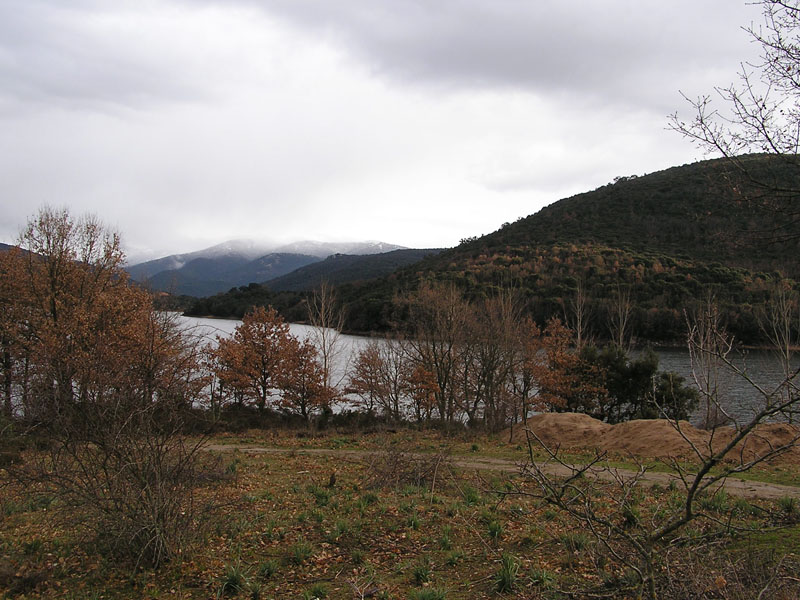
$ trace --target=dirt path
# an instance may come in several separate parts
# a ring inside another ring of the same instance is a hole
[[[225,452],[239,451],[250,455],[273,454],[325,455],[359,458],[364,458],[372,454],[373,451],[328,449],[304,449],[282,448],[230,444],[211,444],[206,446],[208,451]],[[724,483],[724,489],[728,494],[748,498],[777,499],[784,496],[800,498],[800,487],[729,478]],[[470,470],[485,470],[505,472],[520,472],[520,463],[505,459],[486,457],[468,457],[456,456],[451,458],[451,463],[460,468]],[[592,476],[604,481],[613,481],[620,477],[624,479],[635,476],[635,472],[631,470],[612,468],[599,468],[591,471]],[[675,475],[659,472],[647,472],[641,477],[644,483],[650,485],[659,484],[664,486],[669,485],[670,481],[676,481],[680,486],[680,481]],[[540,468],[549,475],[564,476],[571,474],[569,469],[561,465],[549,463],[539,463]]]

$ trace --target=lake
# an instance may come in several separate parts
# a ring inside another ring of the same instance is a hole
[[[214,342],[217,336],[230,336],[242,321],[231,319],[215,319],[179,316],[180,321],[185,329],[204,342]],[[345,379],[352,357],[356,357],[358,353],[372,338],[339,334],[336,356],[332,366],[332,380],[336,385]],[[296,323],[289,324],[291,334],[301,340],[309,338],[313,339],[312,335],[314,328],[310,326]]]
[[[766,391],[772,391],[785,377],[778,357],[775,352],[764,350],[747,350],[738,353],[732,352],[730,356],[734,364],[747,373],[752,381]],[[724,407],[740,424],[752,417],[754,410],[760,408],[763,402],[763,396],[755,389],[753,385],[740,376],[728,372],[721,384],[722,395],[725,399]],[[658,348],[655,353],[659,356],[659,368],[663,371],[673,371],[683,376],[690,382],[694,381],[690,355],[687,348]],[[794,369],[800,368],[800,356],[795,354],[793,362]],[[699,408],[692,421],[698,421],[703,410]]]
[[[736,376],[728,376],[721,386],[725,398],[724,407],[739,423],[747,420],[759,406],[762,397],[756,392],[751,384]],[[778,360],[774,353],[763,350],[750,350],[743,354],[736,356],[735,363],[741,367],[745,367],[753,382],[767,389],[781,381],[783,374]],[[180,321],[189,332],[208,342],[213,342],[217,335],[230,336],[241,321],[237,320],[200,318],[180,316]],[[343,382],[352,359],[372,338],[340,334],[339,340],[339,352],[333,366],[333,383]],[[690,383],[694,381],[689,351],[684,348],[658,348],[654,350],[659,357],[659,368],[663,371],[673,371],[684,377]],[[290,327],[291,333],[302,340],[311,336],[313,328],[306,325],[291,323]],[[704,411],[700,406],[691,421],[698,424]],[[794,355],[794,368],[800,367],[800,357]]]

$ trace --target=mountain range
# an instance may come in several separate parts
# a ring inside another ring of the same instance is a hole
[[[302,267],[318,262],[331,255],[344,254],[359,256],[379,254],[406,249],[400,246],[377,241],[342,243],[330,243],[311,241],[296,242],[291,244],[277,245],[248,240],[233,240],[201,250],[185,254],[176,254],[127,267],[132,278],[154,290],[199,297],[209,296],[238,286],[269,281],[288,274]]]
[[[309,242],[280,247],[240,239],[188,254],[177,254],[130,267],[131,276],[155,289],[203,297],[188,312],[196,315],[241,316],[251,305],[272,304],[290,321],[306,319],[305,293],[324,280],[336,285],[339,300],[347,309],[347,330],[358,332],[387,331],[408,317],[396,300],[413,291],[423,282],[441,282],[458,287],[469,300],[480,301],[504,289],[512,290],[524,312],[541,325],[554,316],[572,322],[580,299],[589,335],[608,340],[615,315],[625,304],[632,337],[657,342],[685,340],[687,317],[700,305],[713,299],[729,332],[740,342],[762,344],[772,293],[800,292],[800,232],[798,228],[800,171],[792,162],[765,155],[737,156],[737,165],[723,159],[703,161],[637,177],[624,177],[592,191],[565,198],[484,236],[463,240],[457,247],[445,250],[412,250],[373,241],[343,246]]]

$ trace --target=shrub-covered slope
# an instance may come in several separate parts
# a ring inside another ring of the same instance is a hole
[[[745,157],[751,176],[770,185],[765,187],[740,177],[726,160],[699,162],[640,177],[624,178],[593,191],[562,200],[483,237],[467,240],[454,248],[368,285],[344,286],[341,291],[351,307],[351,327],[358,330],[385,329],[396,316],[387,306],[396,292],[416,287],[420,280],[453,281],[471,297],[482,297],[501,287],[517,288],[531,315],[541,322],[552,316],[567,317],[579,288],[585,293],[591,330],[602,338],[608,335],[610,314],[620,294],[632,300],[632,324],[635,337],[658,341],[682,340],[685,330],[685,311],[713,296],[721,306],[727,324],[742,342],[755,343],[762,337],[757,316],[777,281],[800,274],[800,234],[792,235],[790,211],[794,198],[788,193],[773,194],[769,186],[800,190],[798,171],[765,156]]]

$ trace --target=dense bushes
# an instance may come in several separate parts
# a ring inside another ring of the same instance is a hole
[[[578,412],[586,412],[596,418],[612,423],[616,423],[633,419],[651,419],[655,418],[688,419],[700,399],[695,389],[686,385],[683,377],[671,372],[658,372],[658,356],[649,349],[637,358],[633,358],[617,346],[610,345],[601,349],[591,346],[584,347],[580,353],[583,374],[588,377],[596,377],[598,393],[593,406],[574,406],[568,401],[566,409]]]

